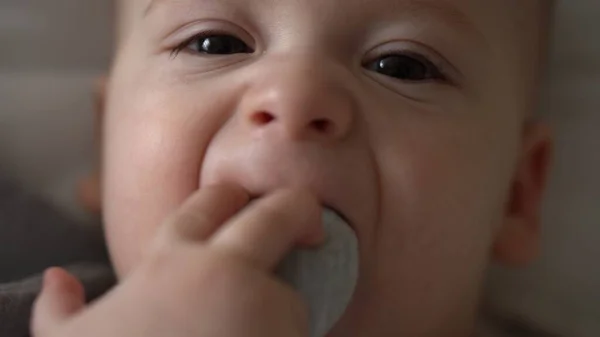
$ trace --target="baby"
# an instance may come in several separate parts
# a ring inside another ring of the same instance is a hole
[[[521,267],[534,259],[538,250],[540,205],[553,146],[548,130],[532,117],[536,102],[550,3],[543,0],[377,0],[279,1],[209,0],[130,0],[126,5],[118,49],[108,82],[103,124],[103,209],[106,237],[120,285],[101,299],[84,309],[79,282],[61,270],[50,269],[35,309],[33,329],[36,336],[307,336],[306,310],[300,296],[273,275],[272,270],[295,246],[319,246],[327,240],[318,219],[323,206],[334,210],[345,219],[359,240],[359,279],[350,305],[328,336],[335,337],[371,336],[466,337],[473,335],[485,269],[492,262]]]

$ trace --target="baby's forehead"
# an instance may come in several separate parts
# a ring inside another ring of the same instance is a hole
[[[383,14],[397,10],[406,11],[417,14],[428,12],[433,12],[447,16],[451,19],[458,21],[471,18],[484,17],[492,14],[496,18],[502,18],[520,25],[537,21],[548,4],[554,2],[550,0],[492,0],[480,1],[458,0],[370,0],[366,2],[362,0],[328,0],[329,7],[343,7],[343,10],[339,10],[341,21],[352,8],[356,8],[364,17],[369,12],[378,11]],[[193,4],[196,9],[203,5],[210,6],[216,3],[226,6],[234,6],[247,7],[249,2],[245,0],[116,0],[117,23],[119,27],[118,34],[122,34],[132,22],[134,17],[138,17],[150,8],[189,5]],[[292,3],[296,4],[309,3],[314,3],[314,0],[277,0],[276,4]],[[266,3],[269,7],[273,7],[273,0],[254,0],[251,7],[260,7],[261,3]],[[337,20],[334,15],[331,20]]]
[[[375,23],[381,27],[386,22],[394,24],[393,20],[397,17],[423,21],[439,27],[445,26],[434,21],[445,21],[454,26],[461,25],[482,36],[491,45],[500,50],[511,49],[520,54],[517,58],[519,63],[528,63],[525,67],[530,67],[532,61],[538,63],[538,57],[531,57],[538,54],[540,48],[533,49],[533,46],[538,46],[544,33],[540,28],[550,6],[553,0],[488,0],[484,1],[456,0],[329,0],[325,2],[309,0],[212,0],[116,0],[117,21],[116,40],[120,42],[142,17],[147,15],[149,10],[168,11],[176,7],[201,14],[203,8],[213,7],[235,8],[236,11],[260,12],[261,8],[266,11],[270,11],[274,8],[286,8],[285,15],[291,22],[296,21],[301,17],[316,21],[313,17],[321,14],[318,9],[327,8],[327,25],[312,25],[314,30],[325,29],[336,23],[351,21],[350,28],[358,27]],[[285,25],[285,21],[278,19],[277,24],[268,26],[277,27]],[[314,11],[308,14],[295,9],[309,9]],[[177,20],[177,15],[173,15],[171,20]],[[386,16],[393,19],[385,21]],[[152,21],[144,23],[152,25]]]

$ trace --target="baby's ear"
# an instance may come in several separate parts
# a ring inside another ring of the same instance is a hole
[[[94,161],[94,165],[92,171],[80,181],[77,192],[79,203],[88,211],[95,214],[101,213],[101,174],[100,169],[101,167],[100,158],[102,139],[102,127],[105,107],[107,79],[104,75],[96,80],[93,93],[94,133],[94,142],[96,157]]]
[[[553,154],[553,143],[550,129],[541,123],[535,122],[527,125],[524,130],[521,154],[513,179],[511,191],[506,207],[504,221],[495,239],[494,246],[494,259],[501,264],[513,267],[521,267],[527,265],[538,256],[540,248],[541,226],[540,222],[542,198],[546,187],[549,170]]]
[[[103,114],[105,105],[106,98],[107,82],[107,76],[101,76],[96,79],[93,89],[94,101],[94,112],[97,117]]]

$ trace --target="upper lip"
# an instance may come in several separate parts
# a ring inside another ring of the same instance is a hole
[[[352,221],[350,221],[349,217],[337,208],[327,204],[323,204],[323,207],[325,207],[331,210],[337,214],[341,219],[349,225],[352,230],[355,230]]]

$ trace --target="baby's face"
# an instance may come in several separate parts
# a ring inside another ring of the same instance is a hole
[[[160,222],[193,192],[205,185],[223,182],[237,183],[258,197],[283,186],[306,185],[327,205],[339,211],[350,221],[360,240],[360,279],[355,299],[336,331],[336,336],[453,336],[468,332],[472,323],[483,273],[495,247],[512,247],[521,253],[531,242],[535,214],[544,161],[529,160],[543,144],[523,121],[531,102],[536,57],[525,48],[535,44],[536,22],[534,1],[402,0],[340,0],[318,1],[278,0],[153,0],[135,2],[129,31],[124,35],[110,80],[105,124],[104,203],[107,237],[117,271],[121,277],[136,264]]]

